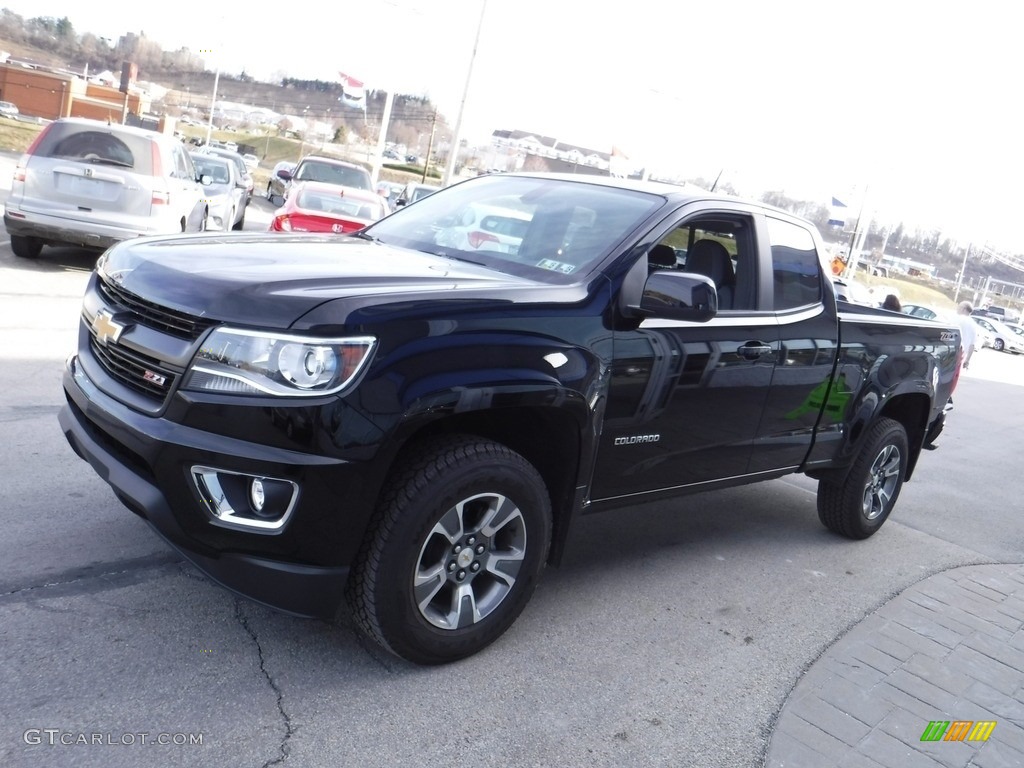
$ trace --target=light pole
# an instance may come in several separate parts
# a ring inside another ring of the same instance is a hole
[[[219,83],[219,61],[218,63],[215,76],[212,98],[210,107],[209,116],[206,139],[206,145],[209,146],[212,134],[213,120],[217,94]]]
[[[460,134],[464,110],[472,76],[472,71],[485,15],[487,0],[482,0],[480,17],[475,37],[462,98],[452,139],[448,162],[442,181],[442,186],[448,186],[453,175],[458,156],[460,143]]]

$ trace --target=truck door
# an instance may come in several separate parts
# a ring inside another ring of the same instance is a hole
[[[765,230],[758,242],[770,247],[770,262],[772,266],[772,303],[778,327],[781,346],[750,461],[749,472],[765,472],[800,466],[817,436],[836,440],[850,394],[844,378],[832,381],[831,376],[837,352],[838,323],[834,301],[824,282],[824,264],[811,233],[805,226],[767,214],[763,220]]]
[[[704,212],[675,226],[651,250],[650,269],[676,269],[705,274],[715,280],[720,296],[720,314],[707,324],[649,318],[638,329],[616,332],[603,431],[600,440],[591,493],[592,500],[615,498],[745,475],[771,382],[778,344],[778,326],[773,313],[760,308],[762,290],[754,217],[743,211]],[[672,249],[675,259],[666,255],[665,246]]]

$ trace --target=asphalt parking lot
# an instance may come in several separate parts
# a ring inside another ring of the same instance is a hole
[[[419,668],[384,657],[360,643],[344,615],[331,623],[294,619],[235,598],[193,570],[115,499],[107,486],[69,449],[56,423],[64,358],[74,350],[80,297],[96,254],[73,249],[47,249],[37,261],[17,260],[0,232],[0,419],[5,437],[0,445],[0,526],[0,764],[5,766],[344,765],[381,766],[761,766],[777,715],[802,674],[831,644],[898,592],[928,576],[964,564],[1022,562],[1024,523],[1019,518],[1019,437],[1024,426],[1024,358],[981,350],[962,380],[940,449],[924,455],[890,522],[873,538],[855,543],[831,535],[817,522],[813,481],[799,476],[585,518],[571,541],[564,566],[549,572],[521,619],[497,643],[471,659],[441,668]],[[263,229],[270,220],[270,204],[256,198],[245,229]],[[11,176],[0,162],[0,190]]]

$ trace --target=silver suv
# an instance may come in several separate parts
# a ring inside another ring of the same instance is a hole
[[[171,136],[143,129],[78,118],[64,118],[49,124],[39,135],[15,168],[12,190],[5,207],[4,220],[14,254],[23,258],[38,258],[43,245],[70,245],[102,249],[119,241],[140,236],[205,230],[208,212],[204,199],[205,195],[194,166],[181,142]]]

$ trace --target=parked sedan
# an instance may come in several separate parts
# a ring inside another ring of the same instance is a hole
[[[971,314],[971,318],[985,333],[982,346],[989,346],[997,351],[1004,351],[1016,354],[1024,353],[1024,337],[1019,336],[1000,322],[991,318],[982,317]]]
[[[310,155],[302,158],[294,170],[283,169],[275,172],[268,185],[268,198],[273,201],[279,199],[283,200],[289,196],[291,185],[295,183],[309,181],[331,184],[336,186],[373,192],[373,186],[369,172],[361,166],[330,157]]]
[[[396,208],[413,203],[438,191],[442,187],[413,182],[409,182],[395,201]]]
[[[384,198],[370,191],[344,187],[328,183],[308,181],[295,184],[284,204],[275,214],[270,226],[270,231],[287,232],[315,232],[345,234],[357,231],[382,218],[388,213]]]
[[[254,186],[254,181],[251,175],[243,157],[235,149],[218,148],[210,146],[202,150],[205,154],[210,154],[225,158],[234,164],[238,173],[239,181],[239,186],[245,190],[245,203],[248,204],[252,197]]]
[[[240,185],[236,169],[229,160],[210,154],[192,153],[191,157],[203,184],[208,208],[209,224],[211,228],[227,230],[241,230],[244,225],[246,204],[244,198],[245,193],[244,186]]]

